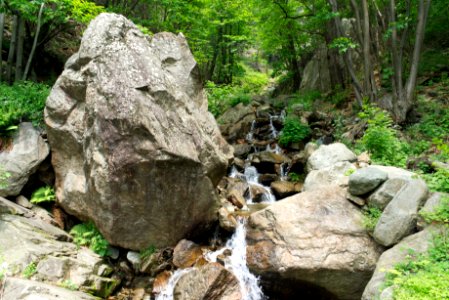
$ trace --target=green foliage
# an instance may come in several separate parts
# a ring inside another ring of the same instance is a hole
[[[420,213],[426,222],[431,223],[444,223],[449,224],[449,196],[442,196],[440,205],[430,212],[422,212]]]
[[[104,12],[104,8],[102,6],[98,6],[93,2],[85,0],[64,0],[71,5],[71,13],[70,17],[76,21],[86,24],[88,23],[98,15],[103,12]]]
[[[352,168],[348,169],[344,174],[345,176],[349,176],[355,172],[356,170]]]
[[[368,206],[367,208],[363,210],[363,216],[364,214],[363,223],[364,227],[369,231],[374,231],[378,221],[382,214],[382,210],[374,206]]]
[[[87,223],[79,224],[75,226],[70,230],[70,234],[74,237],[74,242],[79,246],[84,246],[88,247],[96,253],[102,256],[106,256],[108,253],[109,244],[107,241],[101,234],[96,227],[92,221]]]
[[[12,175],[9,172],[5,171],[3,166],[0,165],[0,188],[6,188],[8,184],[7,179]]]
[[[388,113],[373,105],[364,104],[363,111],[358,115],[367,122],[367,128],[362,138],[359,142],[363,149],[370,152],[372,160],[376,163],[401,167],[405,167],[407,157],[405,144],[401,142],[397,136],[397,131],[392,128],[393,122],[389,114]]]
[[[337,49],[340,54],[346,53],[348,50],[357,48],[359,46],[353,40],[347,37],[339,37],[335,39],[334,39],[329,46],[329,48],[333,49]]]
[[[62,287],[70,290],[75,291],[79,289],[79,286],[74,283],[69,279],[68,279],[66,280],[65,280],[58,284],[58,285]]]
[[[307,111],[312,109],[313,104],[316,100],[321,98],[321,93],[318,91],[302,91],[292,95],[290,99],[289,97],[287,108],[286,110],[289,115],[294,114],[297,112],[295,111],[299,106],[303,110]]]
[[[49,94],[50,89],[48,85],[29,82],[20,82],[10,86],[0,83],[0,135],[7,133],[9,128],[24,121],[30,121],[36,126],[42,125],[43,121],[43,110],[45,105],[45,101]]]
[[[3,279],[6,275],[8,271],[8,264],[5,260],[3,255],[0,255],[0,280],[4,280]]]
[[[298,174],[294,172],[289,172],[291,173],[288,173],[289,180],[293,182],[299,182],[301,179],[301,175]]]
[[[441,168],[434,173],[426,174],[422,175],[422,176],[426,182],[429,187],[430,190],[438,192],[442,192],[449,193],[449,170]]]
[[[299,142],[304,140],[310,136],[311,132],[309,125],[304,124],[297,118],[292,117],[288,117],[285,121],[284,127],[279,138],[279,145],[286,147],[291,143]]]
[[[33,192],[33,193],[31,197],[30,202],[34,204],[38,204],[46,202],[52,202],[56,200],[55,192],[53,187],[47,186],[40,188]]]
[[[157,251],[156,247],[152,245],[145,249],[140,252],[140,257],[143,261],[144,260],[148,258]]]
[[[448,233],[449,227],[445,226],[443,229],[443,233],[434,237],[433,242],[427,253],[418,255],[411,251],[407,256],[405,261],[395,266],[394,269],[388,271],[386,279],[386,287],[390,286],[394,286],[394,299],[401,300],[410,300],[408,299],[419,300],[449,299],[449,238]]]
[[[37,272],[37,266],[35,262],[30,262],[32,263],[28,264],[22,272],[22,276],[27,279],[28,279],[32,276]]]

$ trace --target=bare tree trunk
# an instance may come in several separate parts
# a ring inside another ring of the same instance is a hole
[[[14,61],[15,49],[18,31],[18,18],[17,16],[13,16],[12,37],[11,35],[10,47],[8,57],[6,73],[6,81],[10,84],[12,84],[12,66]]]
[[[15,77],[15,81],[18,81],[22,79],[23,59],[23,51],[25,35],[25,20],[20,16],[19,15],[18,26],[17,48],[16,53],[16,60]]]
[[[44,7],[45,3],[42,3],[39,12],[38,17],[38,21],[33,43],[31,51],[29,55],[28,59],[23,76],[22,80],[26,80],[29,72],[34,55],[37,45],[39,33],[40,33],[42,17]]]
[[[364,81],[365,89],[364,93],[369,97],[372,102],[375,102],[377,99],[377,89],[374,78],[373,69],[371,62],[371,53],[370,49],[371,37],[369,27],[370,27],[368,5],[367,0],[362,0],[363,20],[363,45],[364,67],[364,77],[365,75]]]
[[[2,81],[3,73],[3,60],[2,51],[3,39],[3,35],[5,20],[5,15],[2,13],[0,13],[0,82]]]
[[[418,23],[416,31],[415,43],[413,55],[411,65],[410,74],[406,86],[406,96],[408,101],[412,102],[413,98],[413,93],[416,86],[416,82],[421,51],[424,38],[425,30],[429,9],[431,4],[431,0],[420,0],[419,4],[418,17]]]

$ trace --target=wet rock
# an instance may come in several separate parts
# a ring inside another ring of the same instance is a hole
[[[348,174],[351,170],[355,170],[356,166],[350,163],[345,161],[346,162],[339,162],[329,167],[324,168],[319,170],[314,170],[309,172],[305,180],[303,190],[308,191],[334,185],[342,187],[348,187],[349,178]]]
[[[400,178],[392,178],[383,183],[374,193],[370,195],[367,201],[369,205],[377,207],[382,210],[383,210],[399,191],[407,182],[407,180]]]
[[[232,157],[232,149],[224,140],[213,117],[207,110],[207,101],[196,63],[189,49],[184,36],[167,33],[157,33],[150,40],[130,21],[121,15],[103,13],[92,21],[84,33],[79,52],[72,56],[66,64],[64,72],[58,79],[46,103],[45,116],[49,141],[52,147],[52,160],[56,175],[56,192],[60,205],[68,212],[83,220],[92,219],[110,244],[134,250],[140,250],[152,245],[159,247],[171,246],[194,230],[200,230],[216,218],[216,201],[215,188],[226,171],[228,162]]]
[[[407,237],[390,249],[384,252],[379,259],[374,273],[363,293],[362,300],[370,300],[378,298],[382,290],[388,270],[392,270],[396,264],[406,261],[411,249],[416,255],[427,252],[431,243],[432,238],[438,233],[440,229],[430,226],[420,232]]]
[[[221,207],[218,212],[219,216],[219,223],[220,227],[227,231],[231,232],[235,231],[236,228],[238,224],[236,219],[233,214],[235,210],[232,206],[230,207]]]
[[[279,180],[279,176],[275,174],[260,174],[258,179],[260,184],[261,184],[265,186],[269,186],[273,181],[275,181]]]
[[[240,209],[241,209],[246,206],[246,202],[244,198],[240,192],[236,190],[230,190],[227,196],[227,200],[235,206]]]
[[[279,200],[293,195],[300,192],[303,186],[301,183],[297,183],[285,181],[275,181],[277,182],[272,182],[270,186],[277,200]]]
[[[279,165],[283,163],[287,163],[291,161],[289,158],[283,155],[267,151],[257,153],[253,155],[251,163],[260,173],[276,173],[276,165]]]
[[[313,170],[318,170],[332,166],[339,162],[356,162],[357,158],[354,153],[347,148],[345,144],[339,143],[335,143],[333,144],[320,146],[317,150],[312,153],[307,162],[307,169],[309,172]]]
[[[413,233],[416,225],[418,210],[424,203],[428,195],[428,189],[424,181],[420,180],[412,180],[405,184],[386,207],[381,216],[377,224],[373,233],[374,239],[380,244],[388,247],[393,245],[400,241],[404,237]]]
[[[233,274],[218,263],[211,263],[200,268],[196,268],[181,277],[175,286],[174,291],[174,300],[237,300],[242,299],[239,283],[237,279]]]
[[[246,158],[250,152],[251,150],[251,146],[247,144],[237,144],[233,145],[234,152],[234,156],[240,158]]]
[[[191,267],[201,258],[203,253],[201,247],[193,242],[183,239],[178,243],[174,249],[173,259],[173,263],[176,267],[181,268],[186,268]]]
[[[267,194],[268,192],[263,186],[254,184],[249,184],[250,188],[251,195],[252,197],[252,201],[257,203],[258,202],[263,202],[268,200],[267,197],[268,196]]]
[[[363,225],[361,211],[346,200],[345,191],[337,187],[324,187],[318,190],[304,192],[275,203],[263,210],[252,214],[248,222],[247,235],[247,259],[250,270],[268,280],[281,282],[286,279],[293,286],[307,283],[327,290],[339,299],[360,299],[363,289],[370,278],[382,249],[377,245],[367,233]]]
[[[12,146],[8,149],[4,150],[0,152],[0,166],[2,167],[2,171],[8,172],[10,176],[7,180],[7,184],[0,186],[0,196],[4,197],[11,196],[15,196],[19,195],[29,178],[37,169],[42,161],[43,162],[48,155],[50,150],[48,144],[44,141],[39,132],[35,129],[31,123],[21,123],[16,133],[13,138]]]
[[[172,262],[173,252],[173,248],[166,248],[164,249],[156,250],[156,252],[148,256],[143,257],[142,260],[140,271],[142,273],[148,274],[152,277],[154,277],[161,272],[165,270],[169,270],[173,268]]]
[[[63,299],[78,300],[95,300],[97,298],[89,294],[76,291],[73,291],[57,286],[34,281],[16,278],[8,277],[5,282],[2,292],[2,300],[29,300],[34,299],[57,300]]]
[[[382,183],[387,180],[388,174],[385,172],[374,167],[369,167],[365,168],[359,169],[349,176],[349,185],[348,190],[352,195],[359,196],[364,195],[372,191]]]
[[[156,277],[153,284],[153,294],[158,294],[162,292],[168,283],[169,280],[172,274],[172,273],[168,271],[164,271],[159,274]]]

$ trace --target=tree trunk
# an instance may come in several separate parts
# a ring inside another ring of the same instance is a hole
[[[15,81],[19,81],[22,79],[23,61],[23,51],[25,35],[25,20],[20,16],[19,15],[18,26],[17,48],[16,55],[16,62],[15,77]]]
[[[45,3],[42,3],[39,12],[38,17],[38,21],[33,43],[31,51],[29,55],[28,59],[23,76],[22,80],[26,80],[28,76],[28,75],[31,65],[35,52],[37,45],[39,35],[41,27],[42,16]]]
[[[3,47],[2,49],[3,41],[3,35],[4,27],[5,15],[2,13],[0,13],[0,82],[2,81],[3,73],[3,58],[2,53]]]
[[[10,84],[12,84],[12,67],[14,60],[16,44],[18,32],[18,18],[17,16],[13,16],[12,34],[11,38],[9,51],[7,64],[6,75],[6,81]]]
[[[364,67],[364,94],[370,98],[371,102],[375,102],[377,97],[377,89],[374,78],[373,69],[371,62],[371,54],[370,47],[371,41],[369,16],[368,5],[367,0],[362,0],[363,22],[363,45]]]

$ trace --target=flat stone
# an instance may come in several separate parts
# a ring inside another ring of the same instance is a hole
[[[356,166],[346,161],[342,162],[338,162],[333,165],[329,167],[323,168],[319,170],[314,170],[308,173],[304,183],[303,191],[308,191],[330,186],[334,186],[347,187],[349,180],[348,172],[356,169]]]
[[[307,162],[307,169],[309,172],[313,170],[319,170],[324,168],[331,167],[339,162],[353,162],[357,161],[356,155],[351,151],[345,145],[341,143],[336,143],[328,145],[322,145],[315,151],[311,154]]]

